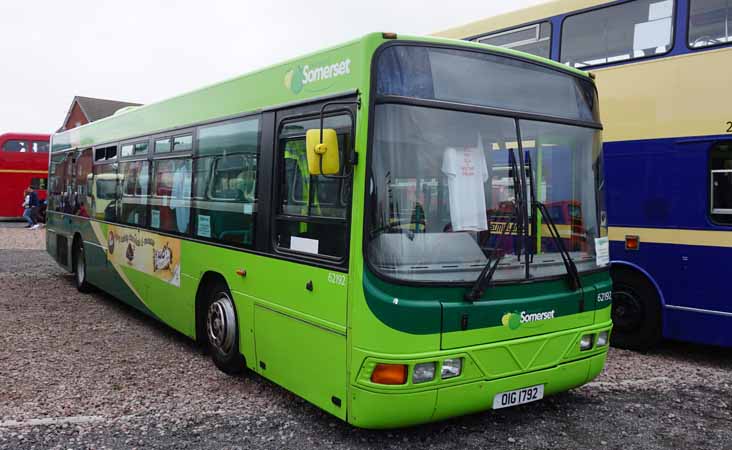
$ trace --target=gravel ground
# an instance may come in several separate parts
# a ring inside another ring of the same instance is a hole
[[[80,294],[73,288],[72,277],[56,266],[44,251],[44,230],[24,230],[21,224],[0,224],[0,449],[96,449],[157,448],[162,449],[341,448],[399,449],[403,448],[618,449],[732,449],[732,350],[670,343],[650,355],[612,349],[607,368],[594,383],[529,405],[401,430],[371,431],[356,429],[337,420],[253,373],[231,378],[219,372],[190,340],[102,293]]]

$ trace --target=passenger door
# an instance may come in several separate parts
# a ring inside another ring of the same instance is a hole
[[[351,193],[351,170],[346,161],[352,150],[354,139],[355,110],[347,107],[331,108],[324,119],[324,128],[334,128],[338,135],[340,160],[344,168],[339,178],[311,176],[308,169],[305,140],[307,130],[320,128],[319,114],[322,103],[299,108],[279,111],[275,115],[274,153],[271,199],[269,251],[276,257],[261,260],[270,281],[254,303],[254,329],[258,372],[340,418],[346,418],[347,356],[346,323],[348,286],[349,228]]]

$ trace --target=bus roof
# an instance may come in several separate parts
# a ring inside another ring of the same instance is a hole
[[[370,60],[376,48],[383,43],[394,39],[385,38],[383,33],[371,33],[358,39],[265,68],[158,102],[145,105],[53,135],[52,152],[80,146],[92,146],[186,127],[192,124],[233,116],[296,102],[359,90],[367,95],[370,76]],[[496,52],[539,62],[565,72],[586,76],[585,72],[543,58],[509,49],[438,37],[423,37],[399,35],[398,40],[438,43],[485,49],[489,47]]]
[[[457,39],[465,39],[479,36],[488,33],[514,27],[559,15],[581,10],[610,2],[612,0],[552,0],[544,3],[472,22],[435,33],[433,35]]]
[[[50,138],[50,134],[36,133],[9,132],[7,133],[0,134],[0,142],[10,139],[21,140],[26,139],[42,141],[48,141]]]

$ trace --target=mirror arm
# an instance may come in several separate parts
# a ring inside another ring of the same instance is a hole
[[[356,101],[336,101],[324,103],[321,107],[319,118],[319,124],[320,136],[319,143],[323,144],[324,115],[326,108],[333,106],[356,105],[359,110],[361,106],[360,95]],[[344,175],[325,175],[323,172],[322,164],[323,155],[319,155],[320,175],[325,178],[336,179],[346,179],[351,177],[353,173],[344,173]],[[357,160],[355,149],[352,148],[349,162],[352,166],[356,164]]]

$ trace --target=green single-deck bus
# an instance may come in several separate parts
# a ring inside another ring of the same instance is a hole
[[[47,251],[64,267],[74,272],[77,289],[99,288],[207,346],[216,366],[230,374],[253,370],[352,425],[369,428],[398,427],[530,402],[587,383],[603,369],[611,326],[607,242],[600,237],[597,189],[601,130],[595,85],[587,73],[513,50],[454,40],[379,33],[150,105],[142,106],[53,136],[50,160]]]

